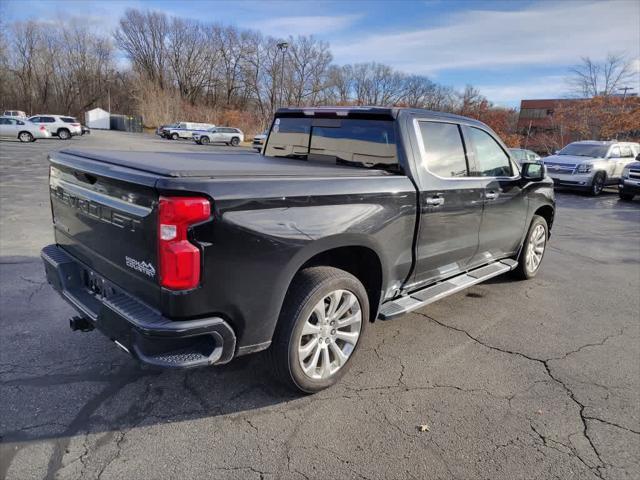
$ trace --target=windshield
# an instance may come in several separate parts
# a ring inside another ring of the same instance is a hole
[[[303,118],[276,118],[265,149],[265,156],[294,158],[305,160],[325,161],[360,167],[398,170],[397,150],[394,125],[391,120]]]
[[[582,156],[596,158],[603,158],[606,156],[609,146],[607,145],[589,144],[573,143],[568,145],[558,152],[558,155],[567,155]]]

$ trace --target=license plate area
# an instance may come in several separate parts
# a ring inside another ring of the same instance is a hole
[[[108,299],[114,296],[116,292],[115,287],[107,279],[88,269],[83,269],[82,276],[83,286],[88,293],[100,300],[104,299]]]

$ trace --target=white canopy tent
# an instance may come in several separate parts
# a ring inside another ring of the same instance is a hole
[[[110,113],[100,108],[96,108],[85,112],[85,121],[86,125],[90,128],[110,130]]]

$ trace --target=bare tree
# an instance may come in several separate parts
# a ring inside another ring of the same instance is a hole
[[[158,84],[161,88],[165,88],[166,62],[166,46],[169,33],[169,23],[165,14],[157,12],[143,12],[133,9],[128,9],[120,21],[120,28],[115,32],[114,37],[118,45],[127,55],[136,69],[147,76],[149,80]]]
[[[581,57],[581,63],[569,69],[570,75],[567,81],[571,86],[573,92],[577,95],[587,98],[598,96],[609,96],[618,92],[618,89],[631,79],[633,75],[630,61],[623,55],[619,54],[609,53],[604,61],[598,62],[593,60],[589,57]]]

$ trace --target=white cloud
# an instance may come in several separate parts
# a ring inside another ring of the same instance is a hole
[[[522,98],[534,99],[555,98],[562,92],[566,92],[568,87],[566,77],[561,75],[550,75],[521,82],[511,82],[506,85],[479,85],[475,86],[482,94],[496,104],[512,106],[518,104]]]
[[[276,37],[284,37],[302,35],[324,34],[343,30],[351,26],[361,16],[357,15],[347,15],[331,16],[328,15],[324,16],[291,16],[275,17],[262,21],[257,24],[253,23],[245,26],[252,28],[256,28],[268,35]]]
[[[332,50],[337,61],[343,63],[356,62],[368,59],[390,64],[400,69],[415,73],[433,74],[443,70],[466,68],[484,68],[525,65],[570,65],[576,63],[582,55],[601,59],[608,52],[625,52],[634,58],[640,56],[640,3],[635,1],[581,3],[573,2],[543,2],[521,11],[467,11],[451,16],[448,24],[405,32],[374,34],[360,38],[343,38],[332,41]]]

